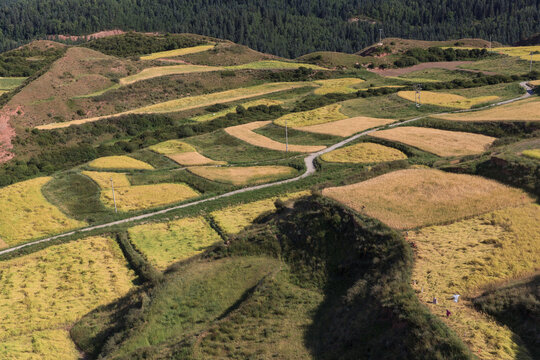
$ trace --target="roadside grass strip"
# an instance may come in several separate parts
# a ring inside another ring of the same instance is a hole
[[[378,131],[369,135],[378,138],[398,142],[416,147],[420,149],[443,157],[460,156],[483,153],[496,139],[496,138],[479,134],[468,133],[464,132],[450,131],[421,127],[404,126],[391,129]]]
[[[59,245],[54,245],[32,254],[0,262],[0,349],[0,359],[42,359],[47,360],[70,359],[79,359],[81,354],[70,338],[69,330],[74,323],[87,313],[99,306],[107,304],[126,294],[133,286],[134,275],[123,256],[121,250],[113,240],[103,237],[90,237]]]
[[[109,157],[104,157],[91,161],[88,165],[91,167],[99,169],[118,169],[122,170],[126,169],[141,170],[152,170],[154,169],[151,165],[139,160],[126,156],[107,156]]]
[[[213,113],[201,115],[191,118],[191,120],[201,122],[213,120],[227,115],[228,114],[236,112],[237,107],[234,106],[229,108]],[[275,105],[279,105],[283,104],[283,101],[277,100],[263,99],[259,99],[261,100],[256,100],[248,102],[241,104],[241,106],[247,109],[253,107],[261,105],[270,106]]]
[[[470,300],[490,286],[527,275],[538,269],[538,255],[540,251],[540,206],[532,204],[521,207],[499,210],[470,219],[448,225],[428,227],[409,233],[409,241],[414,242],[417,249],[417,254],[412,278],[414,287],[420,300],[428,306],[433,314],[442,318],[445,323],[458,334],[479,359],[532,359],[527,350],[511,330],[493,319],[488,315],[474,309]],[[454,294],[461,295],[457,304],[451,299]],[[451,312],[451,316],[445,317],[446,308]],[[438,300],[436,305],[432,302],[435,296]]]
[[[207,222],[203,217],[192,217],[161,223],[153,223],[136,226],[129,229],[128,231],[131,241],[138,251],[145,255],[148,260],[157,268],[162,271],[172,264],[179,261],[189,258],[202,252],[211,246],[223,240],[218,234]]]
[[[86,223],[69,218],[56,207],[49,203],[43,195],[41,191],[42,187],[52,179],[51,177],[41,177],[0,188],[0,248],[12,246],[37,238],[60,233],[86,226]]]
[[[530,158],[540,160],[540,149],[532,149],[530,150],[524,150],[522,153],[522,155]]]
[[[540,98],[536,97],[532,97],[528,99],[522,100],[488,109],[464,113],[438,115],[432,116],[440,119],[460,121],[481,121],[485,122],[494,121],[540,121]]]
[[[357,117],[349,118],[321,124],[301,127],[296,129],[303,131],[314,133],[324,134],[344,137],[348,137],[368,129],[381,126],[395,122],[395,119],[373,118],[371,117],[359,116]]]
[[[373,163],[386,162],[407,159],[407,156],[402,152],[396,149],[375,143],[360,143],[357,144],[338,149],[322,155],[321,159],[328,162],[345,163]]]
[[[499,96],[483,96],[471,98],[467,98],[456,94],[433,92],[429,91],[422,91],[420,101],[422,104],[426,104],[459,109],[470,109],[472,106],[497,100]],[[396,94],[402,98],[413,102],[415,101],[416,91],[400,91]]]
[[[315,90],[314,93],[318,95],[323,95],[331,93],[338,93],[343,94],[354,93],[359,90],[353,87],[365,81],[363,79],[353,78],[343,78],[337,79],[319,80],[314,82],[322,87]]]
[[[284,178],[290,177],[299,173],[296,169],[286,166],[261,166],[239,167],[214,167],[201,166],[187,168],[190,172],[196,175],[213,181],[225,183],[239,186],[244,185],[265,183],[275,181]]]
[[[276,199],[281,199],[283,201],[294,200],[304,196],[310,196],[310,191],[302,191],[261,200],[260,201],[250,202],[225,208],[211,213],[212,218],[213,218],[218,226],[226,233],[231,235],[236,234],[248,226],[252,224],[257,217],[264,213],[274,211],[276,210],[275,203]]]
[[[204,52],[213,49],[215,46],[215,44],[211,44],[209,45],[201,45],[197,46],[178,49],[159,52],[153,53],[148,55],[140,56],[140,60],[146,61],[151,60],[181,56],[197,53]]]
[[[424,169],[409,169],[392,172],[360,183],[338,187],[325,188],[323,194],[359,212],[378,219],[389,226],[398,229],[408,229],[431,225],[442,224],[500,209],[519,206],[535,201],[523,191],[503,185],[495,181],[476,176],[447,173],[438,170]]]
[[[111,178],[113,179],[116,203],[118,210],[126,212],[128,211],[141,210],[184,201],[199,196],[197,192],[185,184],[171,183],[165,183],[157,184],[132,186],[129,181],[126,174],[110,172],[104,172],[84,171],[83,174],[87,176],[97,183],[101,189],[101,194],[100,198],[103,204],[112,209],[114,208],[114,201],[111,184]]]
[[[192,146],[179,140],[169,140],[149,147],[149,149],[155,152],[166,156],[181,165],[185,166],[208,165],[215,164],[213,165],[226,164],[226,162],[220,161],[215,161],[197,152],[195,148]]]
[[[295,128],[300,128],[308,126],[327,123],[347,119],[347,116],[340,112],[341,104],[334,104],[307,111],[291,113],[274,120],[274,124],[282,126],[289,126]]]
[[[263,127],[271,123],[271,121],[259,121],[225,128],[224,131],[230,135],[250,144],[256,146],[268,149],[280,151],[286,151],[286,144],[278,142],[260,134],[255,133],[253,130]],[[327,147],[324,146],[320,146],[300,145],[288,144],[288,151],[292,152],[311,153],[319,151]]]

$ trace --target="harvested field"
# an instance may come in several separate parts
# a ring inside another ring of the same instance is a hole
[[[299,130],[308,132],[332,135],[346,137],[348,137],[359,132],[372,128],[382,126],[396,121],[392,119],[383,119],[360,116],[351,118],[315,125],[301,127]]]
[[[68,231],[77,228],[84,227],[86,223],[69,218],[57,208],[49,203],[45,198],[41,191],[42,187],[52,179],[51,177],[42,177],[20,182],[0,189],[0,207],[1,211],[0,222],[0,239],[5,245],[12,246],[33,239]]]
[[[405,126],[391,129],[378,131],[369,135],[374,137],[402,143],[416,147],[420,149],[443,157],[456,156],[460,156],[483,153],[496,139],[496,138],[478,134],[442,130],[420,127]]]
[[[540,149],[533,149],[529,150],[526,150],[522,152],[522,156],[523,155],[530,158],[535,159],[536,159],[540,160]]]
[[[184,184],[168,183],[132,186],[125,174],[109,172],[96,172],[86,171],[82,173],[89,177],[97,183],[101,189],[101,202],[110,208],[114,208],[114,201],[111,188],[110,179],[113,177],[115,193],[117,207],[119,211],[128,211],[141,210],[170,204],[187,200],[198,196],[199,194],[188,186]]]
[[[323,195],[330,197],[357,211],[378,219],[391,227],[399,229],[408,229],[437,224],[442,224],[499,209],[518,206],[535,201],[524,192],[477,176],[447,173],[438,170],[418,169],[408,169],[392,172],[360,183],[339,187],[323,189]]]
[[[540,253],[540,227],[537,222],[540,217],[540,206],[534,204],[526,206],[495,211],[481,216],[444,226],[433,226],[409,233],[409,240],[415,243],[418,251],[412,277],[417,282],[414,286],[421,301],[426,304],[436,316],[441,316],[447,325],[452,328],[480,359],[506,359],[527,358],[528,351],[516,340],[516,335],[507,328],[488,316],[473,309],[470,299],[478,295],[479,291],[491,284],[498,284],[531,273],[538,269],[538,253]],[[462,295],[457,304],[451,300],[453,293]],[[442,317],[448,308],[453,314],[449,317]],[[438,304],[432,304],[433,297],[438,297]]]
[[[217,164],[225,164],[225,162],[212,160],[198,153],[194,147],[179,140],[170,140],[149,147],[150,150],[164,155],[181,165],[187,166]]]
[[[288,62],[275,60],[264,60],[240,65],[229,66],[225,69],[232,70],[242,70],[246,69],[261,70],[271,70],[275,69],[286,70],[292,70],[297,69],[301,67],[318,70],[329,70],[322,67],[316,65],[303,63]]]
[[[109,157],[104,157],[91,161],[88,165],[91,167],[101,169],[123,169],[146,170],[153,170],[154,168],[150,165],[142,161],[126,156],[107,156]]]
[[[141,56],[139,60],[152,60],[164,58],[174,57],[187,55],[197,53],[204,52],[212,49],[215,47],[215,43],[210,45],[202,45],[191,47],[172,50],[153,53],[148,55]]]
[[[210,246],[223,240],[202,217],[195,217],[193,218],[184,218],[164,223],[153,223],[136,226],[129,229],[130,240],[139,252],[140,251],[158,270],[164,270],[173,263],[189,258],[202,252]]]
[[[282,151],[286,151],[286,145],[254,132],[253,130],[263,127],[272,122],[269,121],[259,121],[226,128],[225,130],[228,134],[248,143],[252,145],[273,150]],[[319,151],[325,148],[325,146],[294,145],[293,145],[289,144],[288,149],[289,151],[294,152],[310,153]]]
[[[225,102],[231,102],[261,96],[272,93],[284,91],[307,86],[314,86],[309,82],[291,82],[287,83],[271,83],[249,87],[241,88],[208,94],[182,98],[152,105],[116,114],[110,115],[50,124],[35,127],[41,130],[49,130],[68,127],[72,125],[78,125],[98,121],[103,119],[131,114],[167,113],[183,111],[212,105]]]
[[[191,118],[192,120],[201,122],[213,120],[227,115],[228,114],[236,112],[237,107],[234,106],[227,109],[222,110],[217,112],[198,116]],[[256,100],[248,102],[241,104],[241,106],[247,109],[251,107],[262,105],[269,106],[275,105],[279,105],[283,104],[283,101],[277,100],[263,99],[259,99],[261,100]]]
[[[343,78],[339,79],[319,80],[314,82],[322,86],[314,91],[314,93],[319,95],[323,95],[331,93],[339,93],[343,94],[354,93],[359,90],[353,87],[365,81],[358,78]]]
[[[338,149],[322,155],[321,159],[328,162],[347,163],[371,163],[386,162],[407,159],[407,156],[402,152],[396,149],[378,144],[374,143],[361,143]]]
[[[120,84],[125,85],[131,84],[139,81],[146,80],[158,77],[190,73],[198,73],[203,72],[218,71],[224,69],[221,67],[208,66],[196,65],[174,65],[172,66],[163,66],[147,68],[136,74],[120,79]]]
[[[194,174],[213,181],[227,183],[240,186],[243,185],[265,183],[292,176],[296,174],[297,170],[293,168],[285,166],[261,166],[239,167],[210,167],[202,166],[200,167],[192,167],[187,169]]]
[[[71,340],[69,330],[76,321],[96,307],[107,304],[126,294],[133,285],[134,276],[116,243],[110,239],[102,237],[91,237],[60,245],[54,245],[32,254],[0,262],[0,273],[3,277],[0,286],[0,359],[43,359],[47,360],[70,359],[80,359],[80,353]]]
[[[211,215],[219,227],[228,234],[235,234],[251,224],[259,216],[264,213],[277,210],[274,204],[277,199],[284,201],[297,199],[301,197],[310,195],[310,191],[301,191],[280,196],[228,207],[211,213]]]
[[[423,91],[421,93],[421,103],[445,107],[460,109],[469,109],[473,106],[480,104],[490,102],[500,98],[497,96],[483,96],[471,98],[467,98],[459,95],[439,92]],[[398,91],[398,96],[404,99],[414,102],[415,100],[415,91]]]
[[[299,128],[314,125],[322,124],[346,119],[348,117],[340,112],[341,104],[334,104],[307,111],[291,113],[274,120],[274,123],[281,126],[285,126],[286,121],[287,125],[294,128]]]
[[[466,121],[540,121],[540,99],[537,97],[533,97],[528,99],[518,101],[493,108],[472,112],[453,114],[437,115],[433,117],[447,120]]]

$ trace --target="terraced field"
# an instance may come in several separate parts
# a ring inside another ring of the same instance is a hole
[[[333,104],[324,107],[316,108],[317,109],[301,112],[297,112],[285,115],[274,121],[276,125],[284,126],[286,125],[295,128],[300,128],[315,125],[333,122],[346,119],[348,117],[340,112],[341,104]]]
[[[297,170],[293,168],[285,166],[261,166],[239,167],[213,167],[201,166],[199,167],[191,167],[187,169],[194,174],[213,181],[231,184],[240,186],[241,185],[257,184],[269,182],[284,178],[290,177],[297,174]]]
[[[80,358],[80,353],[70,339],[69,329],[81,317],[98,306],[107,304],[127,293],[133,285],[134,276],[116,243],[107,237],[90,237],[78,241],[52,246],[32,254],[0,262],[0,275],[2,279],[0,285],[0,357],[4,359],[17,359],[74,360]]]
[[[41,177],[0,188],[0,207],[1,211],[0,222],[0,248],[11,246],[33,239],[68,231],[77,228],[84,227],[86,223],[69,218],[58,209],[46,200],[41,191],[42,187],[52,179],[51,177]]]
[[[321,159],[328,162],[347,163],[373,163],[393,161],[407,159],[407,156],[402,152],[396,149],[378,144],[374,143],[361,143],[338,149],[322,155]]]
[[[209,45],[202,45],[191,47],[172,50],[153,53],[148,55],[141,56],[140,59],[148,61],[149,60],[154,60],[164,58],[176,57],[203,52],[213,49],[215,46],[215,44],[211,44]]]
[[[233,106],[229,108],[213,113],[201,115],[192,118],[192,120],[201,122],[213,120],[227,115],[231,113],[235,113],[237,108]],[[283,104],[283,101],[279,100],[263,99],[259,99],[261,100],[256,100],[240,104],[241,106],[247,109],[253,107],[261,105],[270,106],[275,105],[279,105]]]
[[[374,137],[407,144],[437,155],[446,157],[455,156],[461,156],[482,153],[497,139],[483,135],[470,133],[440,130],[430,128],[407,126],[390,129],[378,131],[369,135]]]
[[[342,78],[338,79],[320,80],[314,82],[322,86],[313,92],[318,95],[323,95],[331,93],[338,93],[342,94],[353,93],[359,90],[353,87],[365,81],[357,78]]]
[[[392,119],[376,118],[360,116],[320,124],[300,127],[299,130],[314,133],[325,134],[344,137],[348,137],[363,131],[395,122],[396,121]]]
[[[202,217],[194,217],[190,218],[184,218],[168,222],[146,224],[133,227],[128,230],[131,242],[154,266],[160,270],[164,270],[173,263],[189,258],[200,253],[210,246],[218,242],[222,241],[220,237]]]
[[[460,121],[535,121],[540,121],[540,111],[538,111],[540,104],[540,100],[536,97],[531,97],[531,98],[519,101],[489,109],[472,112],[453,114],[437,115],[433,117],[441,119]]]
[[[503,185],[494,181],[475,176],[447,173],[438,170],[424,169],[410,169],[392,172],[360,183],[338,187],[324,188],[323,194],[359,212],[378,219],[391,227],[399,229],[409,229],[424,226],[449,222],[499,209],[522,205],[535,201],[523,191]]]
[[[184,166],[207,165],[212,165],[226,164],[225,162],[212,160],[197,152],[197,150],[192,146],[179,140],[170,140],[149,147],[149,149],[155,152],[166,156],[179,164]]]
[[[88,165],[93,168],[99,169],[103,169],[138,170],[153,170],[154,168],[150,165],[142,161],[126,156],[107,156],[109,157],[104,157],[91,161]]]
[[[458,109],[470,109],[471,107],[479,104],[491,102],[500,98],[497,96],[483,96],[471,98],[467,98],[459,95],[439,92],[423,91],[422,90],[420,102],[423,104],[427,104]],[[416,93],[413,91],[399,91],[398,94],[401,98],[414,102]]]
[[[280,151],[286,151],[286,144],[278,142],[267,137],[256,133],[253,130],[263,127],[271,123],[268,121],[259,121],[226,128],[225,131],[230,135],[252,145],[268,149]],[[309,153],[316,152],[325,148],[324,146],[298,145],[290,144],[288,146],[288,151],[295,152]]]
[[[136,74],[120,79],[120,84],[125,85],[133,84],[133,83],[158,77],[174,75],[193,73],[201,73],[205,72],[218,71],[224,69],[220,67],[197,65],[173,65],[171,66],[163,66],[147,68]]]
[[[409,233],[409,240],[415,243],[418,252],[413,273],[414,286],[421,301],[425,303],[435,315],[443,316],[447,308],[452,316],[442,318],[467,344],[479,359],[532,359],[532,357],[513,332],[488,316],[473,309],[470,299],[478,294],[479,290],[535,271],[538,267],[536,254],[540,253],[540,228],[537,223],[540,216],[540,206],[533,204],[526,206],[495,211],[470,219],[447,225],[428,227]],[[454,293],[461,295],[458,304],[451,300]],[[433,296],[438,298],[437,304],[433,304]]]
[[[226,69],[231,70],[243,70],[247,69],[260,70],[279,70],[277,69],[286,70],[292,70],[297,69],[301,67],[318,70],[328,70],[324,68],[316,65],[303,63],[288,62],[275,60],[264,60],[240,65],[235,65],[226,67]]]

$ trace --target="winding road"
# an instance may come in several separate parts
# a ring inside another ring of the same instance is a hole
[[[422,119],[429,116],[475,111],[497,106],[503,105],[530,97],[532,94],[532,90],[525,81],[519,85],[526,90],[525,94],[519,97],[489,105],[482,108],[426,115],[418,117],[401,122],[394,123],[390,125],[382,126],[356,134],[329,147],[309,155],[304,160],[306,167],[306,171],[299,176],[294,178],[240,189],[212,197],[152,212],[112,222],[80,229],[38,240],[26,243],[0,251],[0,255],[7,254],[34,245],[48,242],[80,233],[83,233],[106,228],[130,222],[142,220],[173,211],[228,197],[247,192],[253,191],[284,184],[295,182],[313,175],[316,171],[314,162],[316,158],[324,154],[339,148],[359,138],[370,134],[384,128],[391,128]]]

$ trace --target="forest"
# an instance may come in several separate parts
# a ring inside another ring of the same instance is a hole
[[[257,50],[287,57],[295,57],[318,50],[355,52],[377,41],[380,28],[386,36],[432,40],[469,37],[479,37],[507,44],[514,43],[540,32],[540,0],[480,0],[476,1],[458,0],[322,0],[318,1],[300,0],[230,0],[160,0],[4,0],[0,8],[0,51],[8,50],[31,40],[57,34],[84,35],[103,30],[117,28],[126,30],[168,32],[175,33],[187,32],[227,39],[246,45]]]

